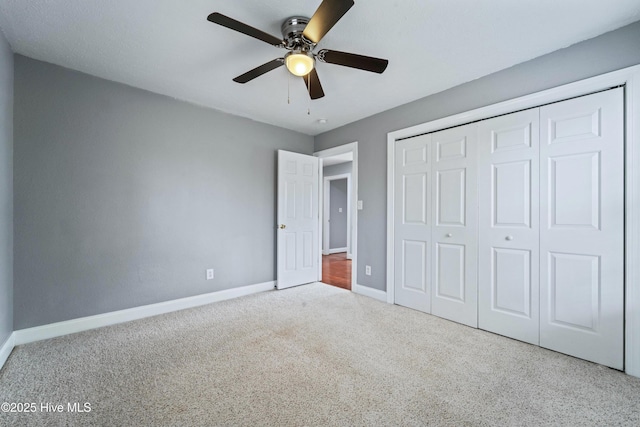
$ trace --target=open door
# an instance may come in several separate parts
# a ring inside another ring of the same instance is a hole
[[[278,203],[277,216],[278,220],[277,253],[277,288],[282,289],[320,280],[319,271],[319,161],[318,157],[278,150]]]

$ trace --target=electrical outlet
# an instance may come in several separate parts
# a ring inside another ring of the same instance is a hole
[[[214,269],[207,269],[206,272],[206,280],[213,280],[214,278]]]
[[[369,276],[371,275],[371,266],[367,265],[365,267],[365,274]]]
[[[362,200],[358,200],[357,203],[357,209],[359,210],[363,210],[363,202]]]
[[[338,211],[340,213],[342,213],[343,209],[341,208],[339,208]]]

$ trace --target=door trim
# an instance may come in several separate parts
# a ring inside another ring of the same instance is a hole
[[[630,375],[640,377],[640,265],[637,261],[640,257],[640,64],[616,71],[502,102],[388,133],[387,138],[387,303],[394,303],[394,204],[395,142],[401,139],[465,124],[493,117],[568,99],[623,85],[625,92],[625,272],[625,372]]]
[[[349,204],[351,213],[350,217],[351,229],[350,237],[351,247],[350,247],[352,259],[351,290],[353,291],[357,282],[357,252],[358,212],[357,208],[358,192],[358,141],[349,143],[331,148],[314,152],[313,155],[320,158],[321,162],[321,171],[322,169],[322,159],[328,157],[351,152],[353,155],[351,177],[351,191]],[[322,274],[322,242],[320,242],[319,259],[319,278]],[[323,203],[324,188],[319,193],[321,212],[323,212],[322,201]],[[321,176],[321,186],[324,182],[323,176]],[[322,218],[320,218],[320,224],[322,227]]]
[[[327,255],[340,252],[347,252],[347,257],[352,258],[351,249],[351,234],[349,231],[351,228],[351,174],[349,173],[342,174],[329,176],[325,176],[323,180],[323,192],[324,194],[322,214],[323,218],[322,227],[322,235],[323,245],[322,249],[323,255]],[[340,180],[345,178],[347,181],[347,242],[346,248],[330,248],[330,223],[328,220],[330,216],[330,182],[336,180]]]

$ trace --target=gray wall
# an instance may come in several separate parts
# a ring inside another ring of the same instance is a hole
[[[12,50],[0,30],[0,347],[13,331],[13,88],[14,62]]]
[[[330,181],[330,210],[329,249],[347,248],[347,178]]]
[[[364,209],[358,212],[358,260],[357,283],[377,289],[386,290],[386,137],[389,132],[503,101],[640,63],[640,21],[620,29],[473,81],[353,123],[315,137],[315,152],[358,140],[359,181],[358,198],[364,202]],[[372,265],[372,276],[364,276],[364,265]]]
[[[342,163],[330,166],[323,167],[323,176],[331,176],[350,173],[352,172],[352,164],[354,164],[350,161],[348,162]]]
[[[276,149],[312,154],[313,137],[210,110],[17,55],[15,59],[15,188],[15,273],[14,328],[18,329],[273,280],[275,276],[275,233]],[[215,280],[205,281],[206,268],[215,268]]]

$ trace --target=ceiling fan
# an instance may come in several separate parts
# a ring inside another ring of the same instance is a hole
[[[349,53],[325,49],[313,52],[317,45],[326,34],[354,4],[354,0],[323,0],[318,8],[311,18],[296,16],[289,17],[281,25],[283,40],[217,12],[210,14],[207,19],[212,22],[255,38],[288,51],[282,58],[278,58],[257,67],[233,79],[233,81],[244,84],[258,77],[283,65],[293,74],[303,78],[311,99],[323,98],[324,94],[315,66],[316,61],[344,66],[377,73],[383,73],[388,64],[388,60]]]

